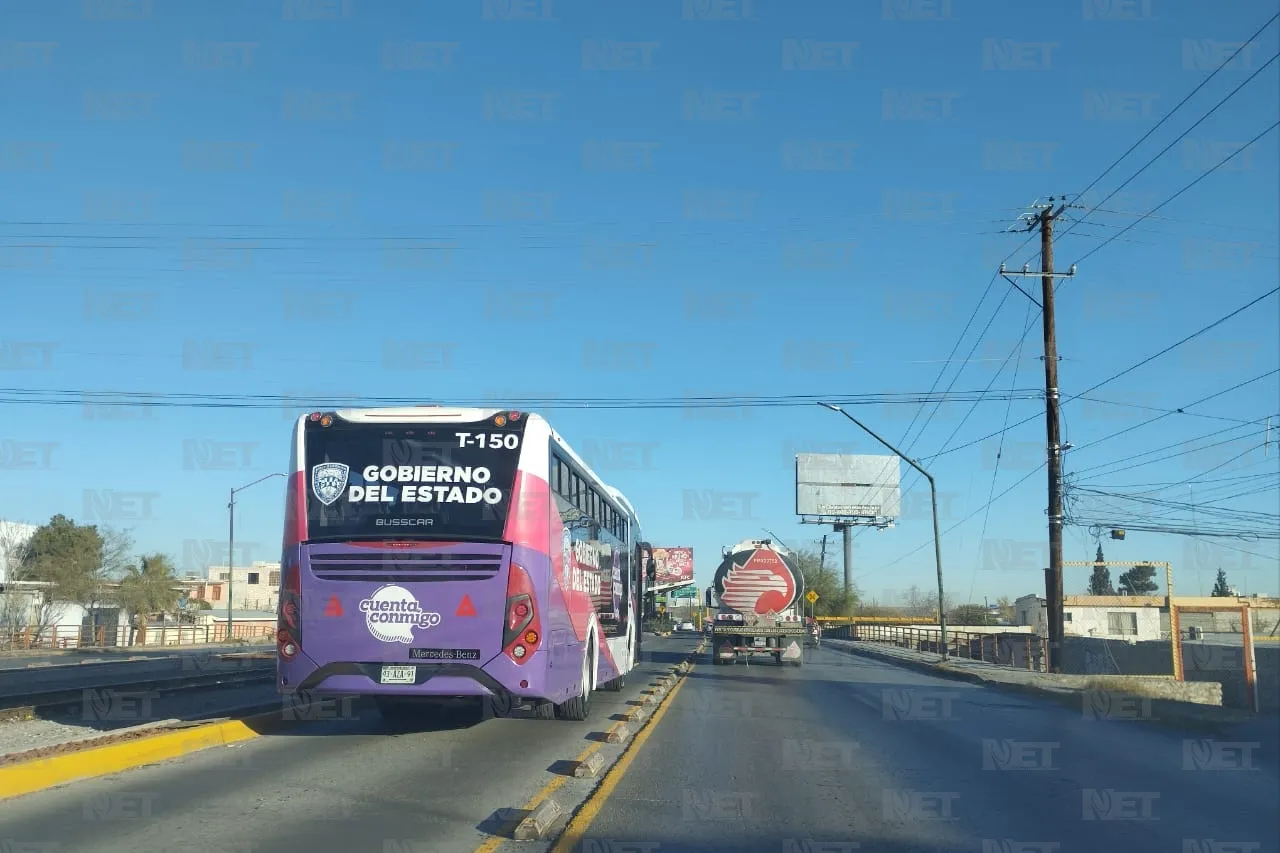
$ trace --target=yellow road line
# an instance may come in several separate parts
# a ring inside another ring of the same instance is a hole
[[[105,775],[160,762],[212,747],[249,740],[260,736],[246,720],[235,720],[171,732],[127,742],[63,754],[7,766],[0,767],[0,800],[42,790],[61,784]]]
[[[580,842],[618,784],[642,747],[654,730],[688,676],[687,671],[667,695],[644,727],[635,736],[617,763],[609,770],[599,786],[582,806],[549,853],[569,853]],[[691,672],[696,664],[689,666]]]
[[[557,775],[550,780],[520,808],[527,813],[532,810],[561,787],[571,777],[564,775]],[[492,853],[509,839],[502,835],[494,835],[472,853]],[[580,763],[584,761],[604,746],[605,742],[601,741],[594,743],[588,747],[573,760]],[[623,721],[617,721],[606,730],[606,734],[615,730]]]

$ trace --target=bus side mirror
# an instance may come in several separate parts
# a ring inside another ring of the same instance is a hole
[[[656,580],[656,561],[651,557],[647,560],[646,567],[646,576],[648,581],[652,582]]]

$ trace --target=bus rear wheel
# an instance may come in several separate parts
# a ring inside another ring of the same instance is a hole
[[[589,716],[591,705],[591,675],[593,656],[589,651],[584,657],[581,678],[581,694],[566,701],[555,708],[560,719],[572,721],[585,721]]]

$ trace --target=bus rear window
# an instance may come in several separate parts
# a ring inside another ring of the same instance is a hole
[[[335,421],[329,428],[308,420],[304,435],[307,499],[307,541],[397,538],[500,540],[507,519],[524,430],[524,421],[497,427],[488,421],[472,424],[366,424]]]

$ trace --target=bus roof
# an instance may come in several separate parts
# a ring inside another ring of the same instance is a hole
[[[397,422],[421,423],[452,422],[466,423],[486,420],[499,414],[514,410],[510,408],[451,407],[436,405],[420,405],[416,406],[338,409],[333,412],[343,420],[358,423]],[[618,489],[610,485],[584,461],[573,448],[543,416],[535,412],[523,412],[527,417],[540,419],[547,427],[559,447],[572,461],[603,486],[608,495],[615,501],[640,525],[640,521],[634,507]],[[309,416],[302,415],[299,424]]]

